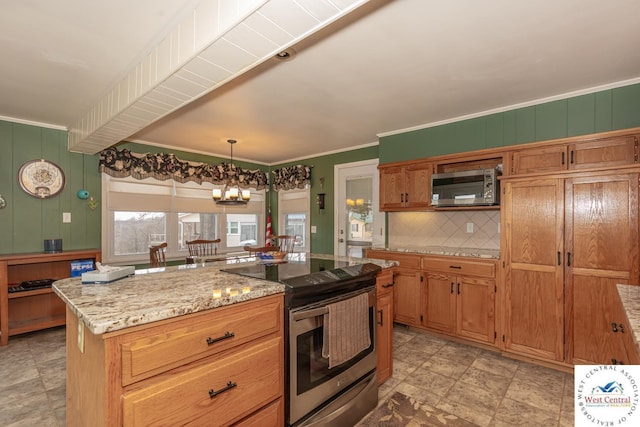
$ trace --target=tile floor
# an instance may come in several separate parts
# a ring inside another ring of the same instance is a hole
[[[393,391],[399,391],[420,401],[445,410],[480,426],[573,426],[573,375],[505,358],[496,353],[452,342],[423,333],[409,330],[400,325],[394,328],[394,376],[379,389],[380,402]],[[65,426],[65,328],[61,327],[24,335],[11,337],[7,346],[0,348],[0,427]]]
[[[519,426],[574,426],[574,375],[504,357],[497,353],[453,342],[424,333],[410,330],[398,324],[394,330],[394,366],[393,377],[386,381],[379,390],[379,402],[384,402],[386,396],[398,391],[426,404],[445,410],[479,426]]]

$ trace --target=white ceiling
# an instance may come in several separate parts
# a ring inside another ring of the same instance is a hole
[[[559,96],[588,92],[640,82],[640,24],[640,2],[636,0],[540,0],[533,2],[505,0],[394,0],[374,0],[294,45],[297,55],[292,61],[268,60],[127,138],[153,145],[228,157],[227,139],[237,139],[233,157],[269,164],[377,143],[378,135]],[[0,0],[0,58],[0,118],[69,130],[181,22],[204,0],[111,0],[107,2],[72,0],[40,0],[22,1]],[[298,0],[298,4],[314,4],[311,0]],[[270,0],[270,3],[287,3],[291,0]]]

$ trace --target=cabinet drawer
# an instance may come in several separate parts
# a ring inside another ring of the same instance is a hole
[[[495,262],[465,260],[454,257],[444,258],[440,258],[424,257],[422,260],[422,269],[431,272],[443,272],[453,274],[460,274],[495,278]]]
[[[394,280],[393,271],[390,267],[381,271],[378,275],[376,279],[376,287],[377,295],[379,296],[388,292],[392,292],[393,288]]]
[[[280,330],[282,325],[283,309],[280,295],[220,308],[208,314],[141,330],[126,336],[121,344],[122,364],[122,385],[125,386],[161,373],[174,368],[231,348]]]
[[[255,427],[276,426],[280,426],[284,425],[284,411],[283,398],[282,397],[248,418],[234,425],[234,427]]]
[[[148,387],[126,393],[123,397],[123,420],[125,426],[178,425],[228,425],[246,416],[279,397],[283,386],[283,342],[279,336],[251,346],[222,358],[211,358],[210,362],[201,364],[191,369],[173,375]],[[220,393],[211,397],[212,392]]]
[[[369,250],[366,255],[368,258],[381,259],[395,261],[399,262],[399,267],[407,268],[420,269],[420,255],[400,253],[390,251],[376,250]]]

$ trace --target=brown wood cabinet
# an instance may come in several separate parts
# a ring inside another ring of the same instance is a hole
[[[392,376],[393,368],[393,351],[392,347],[393,335],[393,293],[394,279],[393,270],[389,268],[379,273],[376,282],[377,300],[376,337],[377,359],[377,376],[378,384],[381,384]]]
[[[638,163],[638,153],[639,135],[623,135],[619,136],[564,143],[531,147],[515,148],[511,153],[511,174],[518,175],[536,173],[544,173],[571,170],[580,170],[594,168],[611,168]]]
[[[624,322],[624,313],[620,311],[615,284],[620,283],[637,284],[639,279],[638,258],[638,174],[584,173],[568,178],[563,177],[507,181],[503,183],[503,241],[502,248],[504,264],[504,313],[503,348],[508,351],[557,362],[603,364],[610,364],[613,360],[624,363],[629,362],[624,346],[624,337],[611,326]]]
[[[432,167],[431,163],[409,163],[400,165],[380,166],[380,211],[392,211],[425,208],[429,207],[430,203],[430,195],[431,175]]]
[[[565,183],[565,286],[567,306],[567,340],[570,344],[566,358],[570,363],[609,364],[615,361],[629,364],[621,332],[616,332],[612,325],[624,323],[625,315],[620,306],[616,284],[639,284],[639,265],[638,195],[639,173],[591,176],[568,179]]]
[[[423,304],[425,308],[423,316],[423,327],[484,343],[493,344],[496,336],[495,323],[495,296],[497,289],[495,278],[496,266],[496,261],[490,260],[473,260],[451,257],[424,256],[422,260],[422,268],[426,273],[426,284],[423,288]]]
[[[96,336],[87,331],[72,311],[67,311],[67,350],[67,426],[134,426],[156,424],[183,425],[195,423],[250,426],[265,425],[284,425],[283,393],[284,389],[283,296],[276,295]]]
[[[93,249],[88,250],[68,251],[56,253],[38,253],[7,255],[0,256],[0,317],[1,345],[7,345],[9,336],[35,331],[65,324],[65,305],[51,288],[45,288],[15,292],[9,292],[9,287],[16,286],[25,281],[44,279],[63,279],[71,276],[71,260],[90,259],[101,262],[101,252]]]
[[[366,257],[399,261],[400,267],[394,267],[394,321],[405,325],[428,329],[487,344],[494,344],[496,335],[495,324],[496,267],[498,261],[449,256],[421,255],[379,250],[368,250]]]

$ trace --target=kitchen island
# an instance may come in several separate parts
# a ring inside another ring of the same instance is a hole
[[[104,285],[82,285],[79,278],[61,280],[54,283],[54,290],[67,305],[67,426],[183,424],[203,422],[205,417],[220,425],[283,425],[284,357],[284,284],[226,273],[221,268],[257,262],[249,258],[236,258],[218,262],[137,271],[135,276]],[[314,255],[356,264],[363,263],[364,259]],[[368,260],[386,268],[394,264],[376,260]],[[306,254],[290,254],[289,257],[304,257]]]

